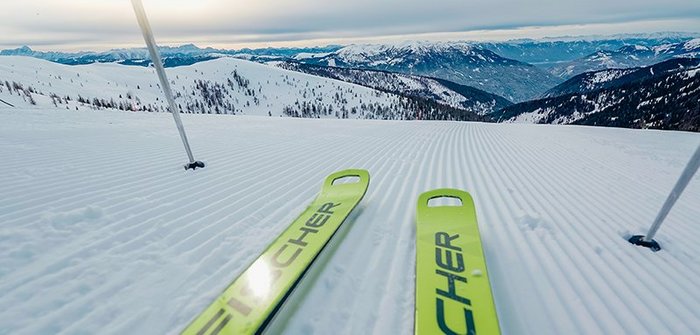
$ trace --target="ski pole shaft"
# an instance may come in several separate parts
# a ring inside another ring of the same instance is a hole
[[[646,236],[644,237],[644,241],[648,242],[652,240],[666,217],[696,172],[700,166],[700,145],[696,150],[673,189],[669,195]]]
[[[174,119],[189,159],[190,164],[195,162],[179,113],[179,110],[175,102],[169,82],[167,78],[161,58],[148,20],[141,0],[132,0],[132,4],[140,27],[150,55],[152,61],[157,73],[161,85],[169,105],[169,107]]]

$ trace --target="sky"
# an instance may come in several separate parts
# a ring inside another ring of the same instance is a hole
[[[496,40],[566,36],[662,32],[666,31],[700,33],[700,0],[527,0],[354,0],[350,1],[322,0],[143,0],[158,43],[164,45],[194,44],[219,48],[302,46],[360,43],[374,43],[409,40]],[[50,51],[105,50],[113,48],[142,46],[143,42],[129,0],[75,0],[67,1],[24,0],[3,2],[0,14],[0,49],[30,45],[33,49]]]

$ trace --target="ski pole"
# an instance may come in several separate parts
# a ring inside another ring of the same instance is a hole
[[[655,219],[646,236],[633,236],[629,241],[634,244],[644,246],[656,251],[660,250],[660,247],[657,242],[653,240],[660,227],[676,202],[700,166],[700,144],[686,166],[673,189],[667,198],[662,208]]]
[[[132,0],[132,4],[152,61],[158,75],[160,83],[169,105],[169,108],[174,119],[182,141],[189,159],[189,163],[184,166],[186,170],[190,169],[194,170],[205,167],[204,163],[200,161],[195,161],[194,157],[192,152],[179,114],[179,110],[174,100],[171,87],[166,75],[162,61],[148,20],[141,0]]]

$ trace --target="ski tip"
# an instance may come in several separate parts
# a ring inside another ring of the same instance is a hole
[[[333,173],[327,177],[324,183],[323,189],[337,189],[338,187],[351,188],[361,187],[366,189],[369,183],[370,177],[368,170],[358,169],[348,169]]]
[[[628,241],[633,244],[639,246],[647,248],[653,251],[653,252],[657,252],[661,250],[659,243],[652,239],[653,240],[647,241],[645,240],[645,236],[640,235],[636,235],[629,238]]]
[[[450,204],[450,207],[466,207],[470,208],[473,207],[473,201],[472,196],[467,192],[462,190],[456,189],[445,188],[441,189],[437,189],[433,190],[423,193],[419,196],[417,208],[420,210],[425,208],[434,207],[429,205],[431,200],[435,199],[444,198],[448,198],[457,199],[460,201],[460,205],[455,206]]]
[[[471,195],[466,191],[445,188],[428,191],[419,196],[416,215],[416,267],[414,323],[414,334],[500,334],[500,326],[488,274],[486,261],[477,222],[476,212]],[[448,286],[449,292],[442,291]]]

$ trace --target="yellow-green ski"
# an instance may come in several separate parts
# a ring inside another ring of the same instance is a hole
[[[442,334],[496,335],[500,334],[499,324],[490,286],[473,201],[469,193],[453,189],[439,189],[422,194],[419,198],[417,208],[416,294],[415,315],[415,334],[425,335]],[[450,198],[459,199],[461,206],[428,206],[429,200],[438,198]]]
[[[260,333],[334,234],[365,194],[369,184],[369,173],[364,170],[345,170],[330,175],[326,179],[319,195],[312,203],[232,284],[181,333],[185,335],[248,334]],[[333,183],[347,177],[358,177],[359,181],[352,183]]]

